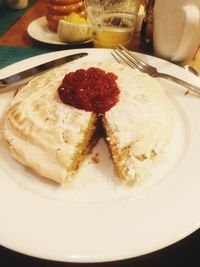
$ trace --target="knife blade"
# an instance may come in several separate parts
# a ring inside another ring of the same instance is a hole
[[[84,52],[82,53],[78,53],[66,56],[56,59],[52,60],[23,71],[7,77],[0,79],[0,88],[4,88],[10,85],[14,85],[15,84],[20,83],[23,81],[27,82],[28,81],[27,78],[31,78],[39,74],[41,74],[49,70],[62,65],[68,62],[73,61],[80,58],[85,56],[89,54]]]

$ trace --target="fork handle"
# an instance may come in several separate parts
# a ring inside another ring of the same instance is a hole
[[[164,78],[171,81],[175,82],[187,88],[187,89],[192,91],[199,95],[200,95],[200,87],[193,85],[189,83],[174,76],[164,73],[155,73],[157,74],[153,77],[157,77]]]

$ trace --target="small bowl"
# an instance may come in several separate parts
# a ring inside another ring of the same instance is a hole
[[[73,23],[62,20],[59,20],[57,32],[59,39],[63,42],[73,42],[71,43],[78,42],[82,42],[86,41],[90,39],[90,29],[88,25],[89,24]]]

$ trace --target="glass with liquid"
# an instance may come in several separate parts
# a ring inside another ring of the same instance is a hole
[[[87,15],[88,22],[90,26],[94,47],[109,48],[113,48],[120,44],[124,45],[125,47],[129,47],[130,43],[131,43],[136,24],[137,16],[138,12],[141,2],[140,0],[114,0],[85,0],[85,4]]]

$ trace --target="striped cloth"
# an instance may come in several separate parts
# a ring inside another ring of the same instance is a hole
[[[48,49],[36,47],[25,47],[7,46],[0,46],[0,68],[2,68],[19,61],[27,58],[42,54],[55,51],[55,49]]]

